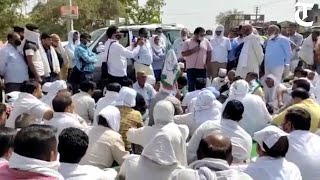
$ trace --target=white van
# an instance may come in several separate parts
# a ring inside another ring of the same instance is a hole
[[[133,37],[138,37],[138,32],[140,28],[146,28],[148,31],[150,38],[154,33],[155,29],[159,27],[162,27],[164,35],[166,36],[167,40],[167,47],[169,47],[176,39],[180,37],[180,32],[184,27],[183,25],[175,24],[152,24],[148,25],[136,25],[124,26],[120,26],[119,29],[122,34],[122,38],[121,38],[120,42],[124,47],[128,47],[132,41]],[[101,73],[101,66],[103,61],[105,61],[104,59],[100,58],[102,56],[99,56],[100,52],[96,50],[99,46],[104,45],[107,40],[107,37],[106,32],[108,28],[109,27],[103,28],[94,31],[90,33],[91,37],[91,43],[88,47],[97,55],[99,62],[95,64],[94,80],[95,82],[99,82],[100,81]],[[133,70],[132,61],[128,59],[128,66],[127,70],[128,74],[129,77],[135,79],[131,76],[133,76]]]

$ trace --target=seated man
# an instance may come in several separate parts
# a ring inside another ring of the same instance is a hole
[[[220,68],[218,73],[218,77],[216,77],[213,79],[207,78],[207,85],[205,86],[209,87],[213,87],[217,89],[218,90],[220,90],[222,86],[226,84],[228,81],[227,74],[227,70],[222,68]]]
[[[189,107],[191,104],[192,99],[198,96],[202,89],[206,88],[206,79],[202,78],[197,78],[195,84],[195,91],[189,92],[186,94],[182,102],[182,107],[183,111],[186,111]]]
[[[253,180],[250,176],[246,174],[230,168],[230,164],[233,162],[232,147],[233,147],[230,139],[220,134],[212,133],[202,139],[197,149],[197,160],[191,163],[189,166],[192,170],[188,169],[176,170],[173,172],[171,177],[172,179],[195,180],[201,179],[199,176],[208,177],[204,179],[216,179],[220,180],[224,179],[237,180]]]
[[[310,98],[309,93],[305,90],[301,88],[296,88],[292,93],[292,105],[282,112],[274,116],[273,119],[272,123],[279,126],[283,123],[285,119],[285,116],[289,110],[296,108],[301,108],[305,110],[310,114],[311,118],[311,124],[310,131],[314,133],[318,130],[318,126],[320,118],[320,113],[319,115],[320,110],[320,106],[319,105],[314,99]]]
[[[259,96],[264,100],[265,100],[263,89],[261,82],[260,83],[258,74],[253,72],[249,72],[246,77],[245,79],[249,84],[250,88],[249,93],[254,94]]]
[[[116,178],[117,174],[115,170],[111,169],[107,171],[104,171],[96,167],[87,165],[79,165],[79,163],[82,158],[86,153],[89,143],[89,139],[87,135],[81,130],[76,128],[71,127],[63,130],[59,137],[58,151],[60,154],[60,159],[61,165],[59,171],[63,176],[66,180],[70,179],[77,180],[86,179],[90,180],[106,179],[110,180]]]
[[[285,119],[282,127],[285,132],[289,133],[288,139],[289,141],[289,148],[287,153],[285,157],[288,161],[293,163],[297,165],[300,170],[301,174],[303,180],[318,180],[320,176],[320,158],[319,154],[320,150],[320,137],[310,132],[309,131],[311,124],[311,117],[309,113],[305,110],[297,107],[289,110],[285,116]]]
[[[20,93],[18,98],[13,105],[13,110],[10,115],[6,123],[6,127],[9,127],[14,128],[15,122],[18,116],[24,113],[27,113],[35,117],[37,123],[41,123],[43,119],[48,120],[50,120],[53,116],[53,110],[47,105],[38,99],[42,98],[42,93],[41,86],[37,81],[31,80],[30,81],[26,81],[22,83],[21,88],[21,93]]]
[[[66,95],[59,95],[54,98],[52,102],[52,105],[55,112],[54,111],[53,117],[51,120],[46,122],[47,125],[50,125],[57,128],[57,138],[62,131],[62,130],[69,127],[73,127],[81,129],[85,129],[87,126],[86,122],[81,117],[74,113],[74,107],[72,99],[70,95],[64,94]]]
[[[16,120],[15,123],[15,129],[19,130],[20,129],[30,126],[31,126],[31,125],[36,123],[35,118],[33,116],[26,113],[22,113],[24,114],[19,115]]]
[[[153,99],[156,94],[156,92],[152,85],[147,83],[147,76],[145,72],[143,71],[139,71],[141,72],[137,72],[137,82],[133,84],[133,89],[134,89],[143,96],[148,106],[150,105],[152,99]]]
[[[19,179],[57,180],[61,180],[65,179],[61,176],[57,170],[59,166],[59,162],[57,160],[58,156],[57,147],[57,140],[53,128],[46,126],[37,125],[33,125],[19,131],[16,136],[14,142],[14,151],[8,163],[0,164],[0,179],[4,179],[8,180]]]
[[[74,112],[84,119],[88,124],[91,124],[92,123],[94,119],[95,105],[95,101],[92,97],[94,93],[96,88],[96,84],[94,82],[90,81],[85,81],[80,84],[80,92],[72,96],[72,100],[74,104]]]
[[[17,132],[16,130],[10,128],[4,127],[0,127],[0,164],[5,163],[7,163],[10,158],[13,151],[14,141],[15,136]]]
[[[238,124],[242,117],[244,111],[244,107],[240,101],[236,100],[230,100],[227,104],[222,114],[222,121],[207,121],[200,126],[195,132],[189,142],[187,147],[188,163],[192,163],[196,158],[196,153],[202,138],[203,139],[209,134],[213,132],[219,132],[225,136],[231,139],[233,149],[232,153],[233,159],[235,163],[241,163],[247,160],[250,156],[251,151],[252,147],[252,139],[250,135],[242,128]]]

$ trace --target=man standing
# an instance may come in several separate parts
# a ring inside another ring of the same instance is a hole
[[[51,35],[52,41],[52,45],[54,48],[57,54],[61,70],[60,74],[60,78],[64,80],[68,79],[67,78],[68,71],[69,65],[68,57],[65,50],[62,46],[60,38],[57,34],[53,34]]]
[[[253,29],[252,25],[248,24],[242,26],[241,30],[241,34],[243,34],[243,40],[244,44],[241,51],[237,68],[236,75],[241,77],[244,79],[246,76],[248,72],[252,72],[259,73],[260,66],[263,60],[264,54],[263,55],[263,50],[260,42],[260,38],[252,33]]]
[[[108,79],[108,83],[119,83],[120,85],[124,85],[124,80],[126,79],[127,75],[127,59],[125,58],[132,58],[137,55],[141,47],[144,43],[143,39],[139,41],[138,42],[134,49],[131,51],[122,46],[119,42],[120,38],[121,38],[121,34],[117,26],[110,26],[107,31],[107,35],[108,39],[105,44],[104,62],[107,62],[108,70],[107,75]]]
[[[218,76],[219,69],[226,69],[227,67],[228,57],[228,53],[231,49],[231,44],[229,39],[224,36],[224,27],[223,25],[219,25],[216,29],[215,31],[214,38],[211,40],[210,41],[212,48],[211,62],[211,66],[212,74],[209,74],[213,80],[215,78]]]
[[[148,33],[147,29],[143,28],[142,27],[139,31],[139,39],[143,39],[144,43],[141,47],[138,53],[134,58],[135,62],[134,63],[135,72],[144,71],[147,75],[151,75],[154,76],[154,73],[152,68],[153,58],[153,54],[151,45],[149,41],[148,40]]]
[[[288,68],[289,66],[292,53],[289,40],[285,37],[280,34],[280,30],[277,25],[273,25],[269,26],[268,31],[269,38],[266,43],[265,54],[265,75],[273,74],[276,78],[276,79],[280,80],[282,79],[285,68]]]
[[[238,67],[237,66],[236,55],[236,50],[239,45],[239,43],[236,32],[234,31],[236,30],[231,30],[229,33],[229,38],[231,45],[231,49],[228,54],[228,58],[227,69],[228,72],[234,68]]]
[[[94,65],[97,61],[96,57],[93,53],[87,46],[88,43],[90,43],[91,37],[89,34],[85,33],[80,35],[80,45],[75,48],[74,57],[75,66],[70,77],[70,82],[74,85],[72,86],[78,85],[82,82],[86,81],[90,81],[93,77]],[[73,86],[73,90],[77,90],[78,88]]]
[[[195,83],[197,78],[206,78],[207,74],[206,69],[207,67],[209,72],[210,71],[209,66],[211,62],[211,57],[212,47],[210,43],[207,39],[203,38],[205,37],[205,29],[201,27],[197,27],[194,32],[194,36],[192,38],[185,41],[182,48],[182,54],[186,62],[187,75],[188,79],[188,88],[189,92],[191,92],[195,90]],[[210,74],[212,73],[207,73]]]
[[[20,37],[17,33],[13,32],[7,35],[8,44],[7,44],[1,52],[2,53],[1,58],[4,58],[3,59],[0,63],[0,74],[4,77],[5,87],[5,93],[9,93],[13,91],[20,91],[20,87],[23,82],[29,79],[28,74],[28,68],[26,63],[24,60],[23,56],[18,52],[17,48],[21,45],[21,41]]]
[[[163,33],[163,28],[161,27],[159,27],[155,29],[155,35],[159,36],[160,38],[160,46],[164,49],[166,49],[166,38],[164,34]]]
[[[180,33],[180,35],[181,37],[175,40],[173,44],[173,48],[176,54],[178,61],[179,62],[180,62],[184,61],[183,57],[181,53],[182,53],[182,48],[184,43],[188,38],[188,29],[184,28],[183,28]]]
[[[79,32],[77,31],[70,31],[68,34],[68,43],[65,48],[67,55],[68,55],[69,63],[68,76],[69,76],[72,70],[72,69],[74,66],[73,59],[74,61],[74,53],[75,47],[79,45],[80,43],[79,36]]]
[[[297,28],[297,24],[293,23],[292,23],[290,24],[289,25],[289,29],[288,27],[287,33],[291,42],[292,55],[290,67],[292,73],[297,66],[299,61],[298,53],[303,42],[303,36],[300,34],[296,32]]]
[[[37,27],[33,25],[29,24],[27,24],[25,30],[25,37],[23,42],[21,46],[22,48],[24,57],[27,64],[28,65],[29,77],[30,78],[34,79],[39,82],[42,82],[42,78],[45,74],[44,69],[44,64],[41,57],[39,48],[40,42],[40,35]]]
[[[60,65],[58,57],[56,52],[52,46],[52,41],[51,36],[45,33],[44,32],[41,36],[41,43],[40,50],[41,56],[44,66],[45,74],[45,78],[42,80],[45,82],[53,82],[59,79],[60,67]]]

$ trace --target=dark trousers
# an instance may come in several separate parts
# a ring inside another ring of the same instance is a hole
[[[187,69],[188,86],[188,91],[191,92],[195,90],[195,85],[197,77],[198,78],[205,78],[206,80],[206,69]]]
[[[124,81],[126,78],[127,80],[127,76],[119,77],[113,76],[108,73],[108,81],[107,79],[108,83],[108,84],[113,83],[118,83],[122,86],[125,86]]]
[[[75,66],[72,71],[69,77],[69,80],[68,80],[72,86],[73,94],[75,94],[79,92],[79,88],[81,83],[87,81],[92,81],[93,77],[93,72],[87,72],[79,71]]]
[[[14,91],[20,91],[20,87],[22,83],[6,83],[5,86],[5,92],[6,94]]]
[[[154,75],[157,82],[161,80],[161,78],[162,70],[160,69],[158,70],[154,70]]]
[[[42,78],[43,84],[47,82],[53,82],[57,80],[59,80],[59,74],[53,73],[52,74],[51,72],[50,77],[44,77]]]
[[[231,61],[228,61],[227,66],[227,72],[228,72],[233,69],[237,67],[237,61],[235,60]]]

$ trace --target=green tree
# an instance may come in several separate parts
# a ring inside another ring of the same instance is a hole
[[[74,29],[83,32],[90,32],[97,28],[97,22],[104,22],[108,19],[113,19],[120,16],[125,13],[121,3],[117,0],[73,0],[73,5],[79,6],[79,19],[74,20]],[[31,21],[38,26],[42,32],[55,33],[59,35],[65,40],[67,36],[67,32],[66,19],[60,17],[60,7],[68,4],[67,0],[51,0],[44,4],[39,3],[35,6],[30,14]]]
[[[12,26],[19,24],[22,22],[24,17],[18,12],[18,8],[20,8],[23,2],[23,0],[0,0],[0,38],[2,39],[6,37],[7,32],[12,30]]]
[[[127,18],[130,20],[128,21],[137,24],[157,23],[161,23],[161,21],[162,7],[166,5],[164,0],[148,0],[145,6],[139,6],[138,0],[123,0],[122,3],[124,3],[126,8]]]
[[[219,24],[225,24],[226,20],[227,22],[227,17],[229,17],[231,15],[243,14],[243,12],[241,11],[239,11],[236,9],[227,11],[223,12],[220,12],[216,17],[216,23]]]

